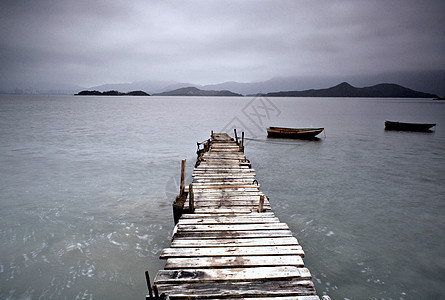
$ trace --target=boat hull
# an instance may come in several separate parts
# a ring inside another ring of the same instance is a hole
[[[306,139],[316,139],[316,135],[320,134],[324,129],[325,128],[304,128],[300,129],[292,128],[274,127],[270,127],[268,128],[267,129],[268,137],[279,138],[283,138]]]
[[[385,130],[406,131],[427,132],[431,131],[432,126],[433,127],[437,125],[436,124],[424,123],[405,123],[401,122],[385,121]]]

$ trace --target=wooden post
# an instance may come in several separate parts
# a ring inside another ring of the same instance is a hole
[[[193,184],[190,184],[189,187],[189,209],[190,213],[193,213],[194,211],[194,197],[193,188]]]
[[[213,134],[214,136],[213,130],[211,130],[211,137],[213,140]]]
[[[152,299],[153,298],[153,294],[151,286],[150,278],[149,273],[148,271],[145,271],[145,275],[148,289],[149,290],[149,294],[150,298],[148,299]]]
[[[159,299],[159,294],[158,289],[156,285],[153,286],[155,299]]]
[[[181,165],[181,173],[180,190],[180,196],[182,196],[184,192],[185,184],[185,171],[186,163],[186,159],[183,159]]]
[[[240,151],[243,152],[244,152],[244,132],[242,132],[242,137],[240,145]]]
[[[265,198],[264,194],[261,194],[260,197],[259,203],[259,207],[258,211],[259,213],[263,212],[264,202],[264,196]]]
[[[236,128],[234,128],[234,135],[236,144],[239,145],[238,142],[238,140]]]

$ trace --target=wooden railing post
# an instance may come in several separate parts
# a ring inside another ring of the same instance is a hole
[[[180,190],[180,195],[182,196],[184,194],[185,182],[185,171],[186,163],[186,159],[183,159],[181,165],[181,173]]]
[[[244,132],[242,132],[241,144],[240,142],[239,147],[240,152],[244,152]]]
[[[194,197],[193,188],[193,184],[190,184],[189,187],[189,209],[190,213],[193,213],[194,211]]]
[[[155,299],[159,299],[159,294],[158,289],[156,285],[153,286],[154,294]]]
[[[236,144],[239,145],[238,140],[236,128],[234,128],[234,135]]]
[[[150,280],[149,272],[147,271],[145,271],[145,273],[146,281],[149,292],[149,299],[152,299],[153,298],[153,294]]]
[[[265,198],[264,194],[261,194],[260,197],[259,203],[259,207],[258,211],[259,213],[263,212],[264,202],[264,196]]]

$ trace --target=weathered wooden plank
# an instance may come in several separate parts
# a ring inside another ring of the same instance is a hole
[[[193,177],[200,176],[207,176],[211,179],[211,176],[217,177],[226,176],[242,176],[247,175],[252,176],[256,176],[256,174],[254,170],[208,170],[203,170],[201,171],[194,171],[192,174]]]
[[[230,179],[196,179],[193,181],[193,185],[199,184],[208,185],[246,185],[253,184],[254,179],[237,178],[234,178]]]
[[[195,177],[195,175],[208,176],[230,176],[235,175],[239,176],[248,175],[256,175],[255,170],[251,169],[236,168],[216,169],[211,169],[206,169],[196,170],[192,173]]]
[[[208,225],[213,224],[244,224],[273,223],[277,223],[281,221],[276,217],[254,218],[249,218],[245,217],[243,218],[239,217],[235,218],[223,217],[217,217],[215,218],[192,218],[194,219],[186,218],[181,218],[178,223],[179,225],[192,224],[204,224]]]
[[[311,296],[287,296],[279,297],[268,297],[254,298],[248,297],[250,298],[226,298],[226,300],[320,300],[320,298],[319,297],[315,295],[311,295]],[[207,298],[207,300],[213,299],[211,298]]]
[[[170,270],[162,270],[157,273],[155,280],[156,284],[169,283],[174,283],[209,282],[238,281],[251,281],[262,280],[260,281],[283,279],[311,279],[311,274],[307,268],[300,268],[293,266],[279,266],[277,267],[261,267],[239,268],[207,269],[192,269]]]
[[[196,189],[223,189],[238,190],[242,189],[255,191],[253,190],[258,189],[261,187],[258,185],[251,184],[249,185],[227,185],[229,184],[223,185],[208,185],[202,184],[202,185],[198,183],[197,184],[193,183],[193,187]]]
[[[185,232],[183,231],[174,233],[174,238],[183,238],[194,239],[198,238],[203,239],[212,239],[219,238],[217,239],[226,238],[257,238],[280,237],[288,237],[292,236],[292,232],[289,230],[255,230],[251,231],[199,231]]]
[[[300,245],[293,245],[289,246],[245,247],[217,247],[209,248],[211,247],[199,248],[166,248],[162,250],[160,257],[163,259],[173,257],[191,257],[214,256],[244,256],[251,255],[255,256],[262,255],[299,255],[304,257],[304,252]]]
[[[200,210],[206,210],[204,209],[213,210],[217,210],[234,209],[238,208],[243,209],[247,207],[248,209],[249,207],[251,211],[259,211],[258,205],[254,204],[248,205],[234,205],[226,203],[225,204],[207,203],[204,205],[200,205]],[[268,206],[263,206],[262,211],[267,211],[271,210],[271,206],[267,205]]]
[[[209,171],[205,172],[197,172],[192,174],[193,177],[198,179],[201,180],[207,180],[211,181],[220,180],[224,180],[224,178],[231,179],[235,179],[252,180],[252,182],[256,179],[255,175],[256,176],[255,172],[247,172],[243,171],[239,172],[229,171]]]
[[[259,203],[260,196],[261,194],[257,192],[242,193],[234,192],[213,192],[215,193],[210,192],[196,191],[194,189],[195,195],[195,199],[205,201],[231,200],[234,201],[238,200],[243,201],[256,201]]]
[[[269,212],[261,213],[253,212],[249,214],[238,214],[240,215],[234,214],[221,214],[218,216],[213,215],[215,214],[200,214],[196,213],[190,214],[184,214],[182,215],[182,219],[194,219],[199,218],[197,219],[204,218],[216,218],[214,217],[221,218],[271,218],[275,218],[275,214],[273,212]]]
[[[204,154],[202,158],[206,160],[233,160],[244,161],[244,163],[247,159],[245,155],[240,152],[224,153],[216,153],[208,152]]]
[[[234,166],[229,167],[227,166],[222,167],[208,166],[202,166],[201,169],[196,168],[193,172],[193,174],[225,174],[232,173],[238,175],[246,174],[249,175],[255,174],[255,170],[247,167],[241,166],[236,167]]]
[[[257,192],[241,193],[235,192],[231,193],[231,192],[227,193],[223,192],[217,192],[213,193],[211,192],[195,191],[194,189],[195,195],[195,199],[203,201],[214,201],[227,200],[234,201],[238,200],[243,201],[256,201],[259,203],[260,196],[261,194]]]
[[[246,163],[247,161],[248,160],[244,157],[238,156],[240,157],[216,156],[208,156],[204,155],[202,158],[201,162],[204,162],[213,163],[217,165],[224,164],[230,164],[232,163],[238,165],[241,163]]]
[[[191,248],[200,247],[230,247],[239,246],[243,247],[250,246],[274,246],[295,245],[299,245],[298,240],[294,237],[288,237],[278,238],[262,238],[240,239],[218,239],[206,240],[204,241],[200,239],[199,240],[183,239],[175,238],[170,247],[179,247],[184,248],[193,247]]]
[[[195,208],[195,212],[198,213],[207,213],[218,214],[222,213],[227,214],[233,213],[234,214],[246,213],[247,214],[258,211],[257,208],[249,207],[251,208],[244,208],[240,207],[227,209],[217,209],[209,208],[203,207],[205,208]]]
[[[200,283],[184,284],[180,285],[176,284],[156,284],[157,287],[160,294],[164,293],[172,299],[211,298],[216,298],[221,299],[233,297],[259,297],[292,296],[315,295],[315,289],[311,280],[272,280],[264,282],[259,281],[233,282],[228,282],[215,284],[209,283]]]
[[[238,180],[240,181],[244,181],[252,183],[256,180],[254,175],[230,175],[232,176],[226,175],[222,175],[218,174],[212,175],[208,174],[203,176],[201,175],[195,175],[194,178],[194,182],[207,182],[205,181],[214,182],[221,182],[230,181],[230,182]]]
[[[225,208],[229,208],[237,206],[248,206],[252,207],[253,206],[257,207],[258,205],[258,201],[254,201],[234,200],[213,200],[215,201],[207,200],[197,200],[194,204],[201,206],[199,207],[204,207]],[[269,204],[264,204],[263,207],[265,209],[269,209],[271,208]]]
[[[301,267],[304,266],[303,258],[297,255],[286,255],[284,256],[239,256],[215,257],[169,258],[166,263],[165,269],[199,268],[210,268],[233,267],[269,266],[297,266]]]
[[[263,230],[283,230],[290,229],[286,223],[259,223],[257,224],[229,224],[207,225],[194,224],[190,225],[178,225],[178,231],[240,231]]]
[[[230,188],[222,189],[199,189],[197,188],[195,192],[198,196],[213,196],[215,197],[219,195],[220,196],[227,196],[231,197],[242,196],[260,196],[262,193],[256,189],[228,189]]]
[[[232,193],[224,195],[219,195],[214,193],[210,193],[200,192],[202,193],[195,194],[195,198],[198,199],[203,200],[201,199],[208,200],[250,200],[259,201],[261,195],[262,194],[258,192],[250,193],[238,193],[232,194]]]
[[[250,168],[247,166],[237,165],[233,166],[229,166],[211,165],[201,164],[196,168],[195,167],[194,172],[198,172],[215,171],[227,171],[244,172],[251,173],[249,172],[254,172],[254,169]]]

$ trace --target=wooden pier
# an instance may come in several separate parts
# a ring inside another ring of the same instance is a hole
[[[177,223],[170,248],[163,249],[160,258],[167,260],[164,269],[158,272],[155,278],[153,287],[149,286],[150,294],[146,298],[177,299],[203,298],[208,299],[230,299],[234,298],[319,300],[309,271],[303,264],[304,251],[285,223],[281,223],[272,211],[267,197],[260,191],[260,187],[255,177],[255,172],[243,152],[243,141],[235,140],[225,133],[214,133],[198,152],[198,159],[193,174],[193,181],[187,192],[182,175],[180,192],[174,204]]]

